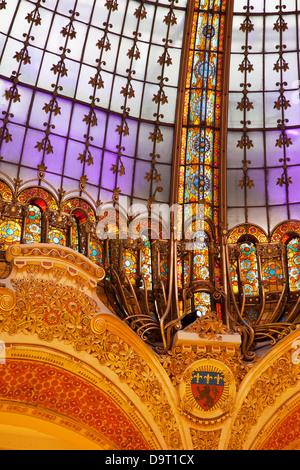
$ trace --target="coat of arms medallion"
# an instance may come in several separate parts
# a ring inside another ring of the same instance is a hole
[[[215,360],[200,360],[188,367],[183,376],[180,388],[181,400],[180,408],[184,414],[197,417],[205,421],[212,422],[217,419],[224,418],[230,414],[233,404],[236,391],[235,382],[233,375],[229,368],[224,364]]]

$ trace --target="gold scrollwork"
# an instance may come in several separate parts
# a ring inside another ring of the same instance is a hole
[[[4,287],[0,287],[0,309],[5,311],[9,311],[13,309],[16,305],[16,297],[14,293],[14,292],[9,289]]]
[[[105,320],[100,316],[102,315],[97,315],[91,319],[91,329],[95,334],[100,335],[104,333],[105,333],[107,326]]]

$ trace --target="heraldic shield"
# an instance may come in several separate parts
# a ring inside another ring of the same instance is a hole
[[[208,411],[212,409],[218,402],[222,396],[224,388],[224,374],[220,372],[216,372],[201,370],[197,370],[193,372],[191,383],[191,387],[193,395],[198,404],[204,411]]]
[[[231,412],[233,405],[236,392],[236,387],[234,377],[228,366],[219,361],[210,358],[199,360],[188,366],[182,377],[180,385],[180,392],[181,400],[180,407],[183,413],[187,416],[194,416],[207,422],[213,423],[214,420],[225,419]]]

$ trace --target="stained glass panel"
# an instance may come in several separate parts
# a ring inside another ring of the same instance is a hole
[[[209,280],[210,276],[209,269],[209,252],[206,243],[197,243],[198,247],[194,250],[193,255],[193,279],[194,281],[201,280]]]
[[[289,286],[291,292],[300,291],[300,242],[299,238],[295,238],[290,240],[287,246],[288,269],[289,279]]]
[[[152,260],[151,243],[148,239],[144,241],[144,246],[142,252],[142,272],[144,279],[146,288],[150,290],[152,287]]]
[[[76,218],[76,217],[73,216],[73,221],[74,223],[72,227],[72,246],[77,252],[79,249],[79,233],[78,222]]]
[[[28,214],[26,220],[26,224],[25,239],[26,243],[40,243],[41,241],[41,212],[40,208],[34,205],[29,205],[28,208],[29,213]]]
[[[264,281],[266,289],[271,292],[274,291],[278,291],[282,289],[283,274],[281,262],[279,259],[275,259],[271,260],[267,260],[263,262],[262,267],[262,280]]]
[[[240,247],[241,252],[240,259],[241,279],[244,285],[245,291],[246,296],[258,295],[259,293],[258,273],[258,269],[255,244],[251,243],[242,243]]]
[[[21,237],[21,228],[20,224],[14,221],[4,221],[0,223],[0,237],[4,242],[4,247],[5,249],[9,247],[11,245],[15,243],[20,243]]]
[[[90,257],[94,263],[95,262],[97,264],[102,264],[103,262],[103,257],[101,244],[94,240],[90,243]]]
[[[5,182],[1,181],[0,182],[0,192],[1,196],[4,200],[8,200],[12,199],[12,192],[8,185]]]
[[[22,191],[21,192],[18,196],[18,201],[25,203],[35,198],[40,198],[47,203],[47,205],[50,209],[54,210],[58,210],[58,205],[55,199],[49,192],[44,190],[41,188],[29,188]]]
[[[235,294],[239,292],[239,286],[237,270],[237,261],[235,260],[230,260],[230,272],[232,287],[233,287],[233,291]]]
[[[53,229],[49,231],[48,235],[49,243],[54,244],[56,244],[66,246],[66,237],[63,232],[57,229]]]
[[[205,216],[214,222],[216,233],[218,240],[218,205],[219,201],[218,186],[219,149],[220,139],[219,131],[220,125],[221,95],[221,76],[223,64],[223,45],[225,21],[226,1],[221,2],[217,1],[204,0],[195,2],[192,32],[189,53],[183,119],[183,125],[179,179],[179,188],[178,197],[179,203],[191,204],[198,203],[205,204]]]
[[[128,250],[126,250],[123,256],[123,267],[125,272],[129,277],[133,285],[136,281],[135,276],[137,273],[137,259],[135,255],[135,254]]]
[[[206,315],[207,313],[211,311],[211,302],[210,295],[206,293],[203,293],[199,292],[194,294],[194,307],[196,311],[197,309],[197,315],[201,317],[202,316]]]

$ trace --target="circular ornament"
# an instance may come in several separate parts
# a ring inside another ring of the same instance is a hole
[[[5,311],[9,311],[13,309],[16,305],[16,298],[14,292],[4,287],[0,287],[0,309]]]
[[[231,371],[225,364],[213,359],[205,359],[196,362],[189,366],[183,375],[180,387],[180,394],[181,400],[180,407],[182,412],[189,417],[199,419],[209,424],[224,420],[231,414],[236,393],[236,389],[234,377]]]
[[[97,315],[91,319],[91,328],[94,333],[97,334],[97,335],[102,334],[106,331],[106,321],[100,316],[102,315]]]

